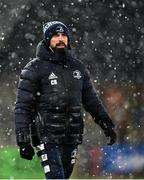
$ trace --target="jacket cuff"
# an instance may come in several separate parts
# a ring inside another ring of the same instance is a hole
[[[17,134],[16,132],[16,137],[17,145],[20,146],[27,144],[31,143],[30,142],[30,135],[25,133],[19,132]]]
[[[114,125],[111,119],[107,118],[108,119],[96,120],[95,118],[95,122],[105,131],[114,129]]]

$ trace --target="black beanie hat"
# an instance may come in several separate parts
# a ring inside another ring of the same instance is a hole
[[[68,39],[68,49],[71,49],[70,44],[70,34],[68,29],[66,25],[59,21],[50,21],[52,22],[48,22],[43,25],[43,30],[44,38],[48,46],[50,45],[50,41],[53,35],[57,34],[58,33],[63,33],[67,35]]]

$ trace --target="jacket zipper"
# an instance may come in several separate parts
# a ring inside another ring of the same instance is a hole
[[[68,67],[66,66],[67,67],[63,67],[62,70],[62,74],[64,82],[64,89],[66,90],[65,93],[66,91],[67,101],[66,114],[65,129],[65,134],[68,134],[69,132],[69,123],[70,125],[69,118],[69,99],[68,101],[69,91],[68,83],[66,79],[66,78],[68,75]],[[64,72],[65,70],[66,74],[65,76]]]

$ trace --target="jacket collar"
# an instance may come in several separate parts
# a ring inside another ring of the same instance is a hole
[[[55,54],[54,53],[46,44],[44,40],[43,40],[39,42],[36,49],[36,57],[37,57],[42,60],[45,60],[52,61],[53,63],[62,64],[64,63],[55,58]],[[64,65],[66,65],[69,60],[72,60],[72,57],[70,53],[67,53],[67,63],[66,61]]]

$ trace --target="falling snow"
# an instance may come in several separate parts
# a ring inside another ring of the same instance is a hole
[[[120,1],[121,0],[108,1],[104,0],[100,1],[83,0],[39,1],[35,2],[31,0],[21,1],[16,0],[10,1],[0,0],[0,20],[1,24],[0,29],[0,82],[1,86],[0,97],[0,149],[3,150],[7,146],[11,147],[16,146],[14,120],[14,112],[16,91],[21,70],[35,55],[35,49],[39,41],[43,38],[42,23],[53,20],[60,20],[67,24],[71,32],[71,36],[72,52],[75,56],[86,64],[91,73],[92,81],[96,88],[96,92],[100,97],[105,105],[108,112],[116,125],[118,136],[117,144],[112,148],[106,146],[106,139],[103,132],[92,120],[92,118],[88,113],[84,112],[85,132],[83,145],[80,146],[79,157],[80,155],[79,170],[78,177],[86,178],[100,176],[107,178],[111,178],[116,176],[131,178],[144,176],[144,134],[143,130],[144,126],[144,74],[143,70],[144,48],[144,3],[142,0],[138,1],[134,0]],[[102,155],[96,153],[104,153],[106,160],[102,159]],[[12,157],[11,162],[16,162],[15,157]],[[38,91],[37,96],[42,95]],[[6,149],[3,153],[9,153]],[[121,172],[126,171],[124,176]],[[93,166],[93,159],[95,162],[95,166]],[[9,178],[13,178],[12,174]]]

